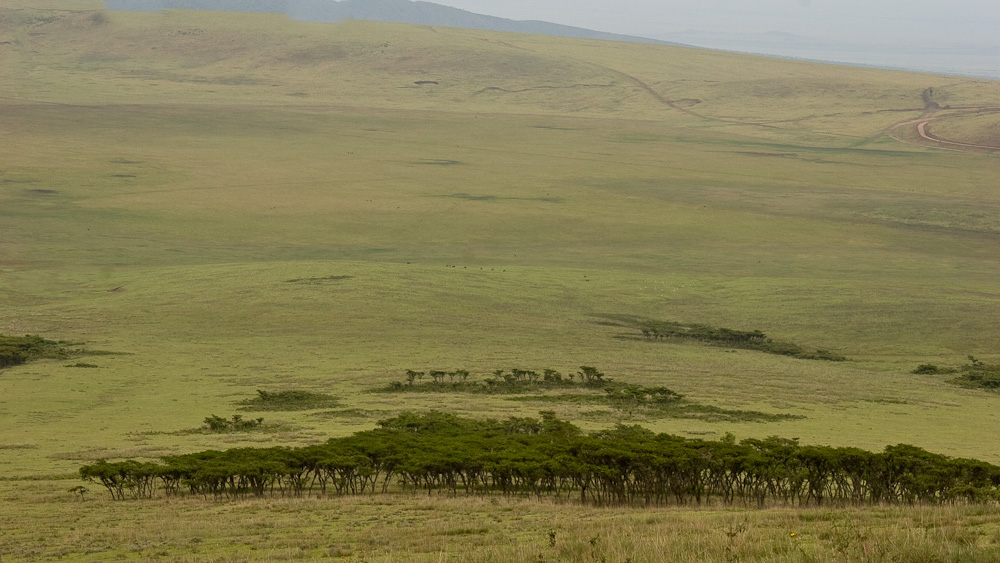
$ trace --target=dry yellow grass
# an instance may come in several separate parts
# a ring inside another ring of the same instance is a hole
[[[536,562],[547,561],[636,563],[655,562],[941,561],[986,562],[1000,556],[1000,515],[983,507],[893,507],[822,509],[725,509],[695,506],[649,510],[638,508],[598,508],[546,501],[411,495],[317,499],[259,500],[220,503],[195,498],[136,502],[112,502],[95,495],[82,501],[62,489],[66,482],[0,482],[5,501],[22,507],[23,513],[0,515],[4,531],[0,545],[5,561],[86,561],[103,560],[211,562],[310,560],[383,562],[406,561]]]

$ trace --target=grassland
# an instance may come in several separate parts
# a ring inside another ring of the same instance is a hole
[[[996,560],[1000,520],[994,510],[982,507],[925,507],[828,510],[810,509],[743,510],[708,508],[651,511],[584,507],[533,500],[461,499],[415,496],[350,498],[333,502],[311,499],[240,502],[208,502],[195,498],[126,503],[101,499],[73,500],[69,493],[54,493],[46,483],[21,482],[9,487],[4,496],[24,507],[23,517],[41,524],[30,529],[9,518],[3,519],[7,532],[0,541],[7,559],[20,560],[221,562],[318,560],[382,562],[410,561],[533,562],[652,562],[759,561],[775,562],[912,561],[964,561],[983,563]],[[69,504],[61,522],[47,521],[52,505]]]
[[[373,23],[302,24],[277,16],[169,12],[165,14],[101,13],[95,1],[10,2],[0,9],[0,334],[35,334],[126,354],[86,358],[96,369],[72,369],[63,361],[40,361],[0,372],[0,489],[6,503],[2,552],[5,561],[55,557],[94,558],[75,546],[84,532],[111,546],[101,558],[198,560],[197,535],[218,560],[276,560],[292,554],[296,519],[341,511],[338,504],[158,502],[122,506],[66,493],[78,465],[98,458],[147,457],[240,445],[304,445],[364,428],[403,410],[444,409],[465,416],[537,415],[537,405],[482,396],[390,395],[365,392],[400,379],[405,369],[468,369],[478,374],[522,366],[570,371],[592,364],[621,382],[669,387],[693,400],[722,407],[806,417],[767,424],[668,419],[641,421],[654,430],[690,436],[797,437],[808,443],[869,448],[906,441],[939,453],[1000,462],[995,393],[949,386],[946,375],[911,375],[919,363],[957,365],[970,355],[998,364],[1000,158],[895,141],[885,131],[925,115],[927,91],[940,107],[997,107],[1000,89],[996,82],[754,58],[687,49]],[[816,516],[813,533],[830,533],[829,518],[858,518],[901,547],[921,520],[929,542],[978,522],[988,530],[960,549],[970,558],[997,545],[996,520],[960,509],[881,510],[868,513],[596,511],[579,507],[536,505],[512,509],[531,522],[496,533],[446,535],[466,503],[425,502],[405,499],[349,500],[336,543],[357,559],[390,560],[421,542],[416,531],[390,546],[358,547],[399,525],[372,519],[386,510],[414,511],[413,520],[441,528],[422,558],[438,560],[442,548],[455,560],[535,559],[553,514],[592,518],[594,533],[616,522],[643,532],[684,521],[683,549],[694,549],[699,534],[715,539],[711,559],[724,560],[724,528],[745,517],[765,531],[743,560],[800,561],[785,522]],[[816,362],[695,344],[630,340],[599,320],[610,314],[746,329],[847,356],[850,362]],[[211,414],[229,415],[258,391],[304,390],[337,396],[344,408],[266,413],[280,432],[215,435],[183,433]],[[221,546],[246,542],[232,530],[242,512],[287,514],[249,554]],[[952,141],[981,142],[990,132],[989,116],[934,120],[930,130]],[[631,421],[626,415],[593,417],[573,404],[557,404],[558,415],[591,429]],[[134,516],[136,541],[171,521],[156,549],[128,552],[122,527]],[[837,561],[833,543],[814,540],[807,553]],[[325,537],[297,557],[330,553]],[[576,536],[581,561],[588,557],[587,532]],[[893,135],[918,142],[914,124]]]
[[[959,138],[962,142],[990,146],[1000,146],[1000,117],[998,113],[1000,109],[988,112],[971,112],[966,115],[961,115],[935,124],[932,131],[943,139]]]

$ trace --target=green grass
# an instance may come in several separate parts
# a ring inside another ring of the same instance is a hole
[[[925,88],[944,106],[999,106],[995,82],[754,58],[687,49],[372,23],[302,24],[272,15],[114,13],[101,25],[92,19],[96,1],[10,1],[0,9],[0,102],[0,334],[32,334],[130,354],[86,359],[101,369],[71,369],[65,360],[42,360],[0,372],[0,477],[0,488],[25,515],[16,537],[30,537],[32,523],[76,509],[66,483],[23,479],[67,475],[92,459],[156,456],[243,445],[304,445],[351,433],[403,410],[443,409],[465,416],[535,416],[540,405],[475,395],[442,405],[440,396],[369,394],[414,365],[487,372],[499,366],[526,365],[568,370],[595,364],[622,383],[669,387],[697,403],[730,410],[785,412],[807,418],[763,423],[664,419],[642,421],[653,430],[690,436],[797,437],[804,443],[877,448],[908,441],[935,452],[999,462],[995,395],[949,385],[946,375],[908,373],[919,364],[958,365],[969,355],[998,364],[997,300],[1000,159],[895,142],[883,131],[922,114]],[[615,339],[618,330],[593,322],[598,315],[623,315],[762,331],[772,338],[835,351],[851,361],[817,362],[704,345]],[[283,412],[278,432],[222,435],[184,434],[210,413],[231,413],[258,389],[295,389],[338,396],[343,410]],[[80,522],[79,535],[102,529],[94,541],[121,546],[121,509],[102,504]],[[615,423],[586,404],[542,404],[589,430]],[[536,557],[492,540],[464,548],[470,558]],[[256,559],[278,558],[295,532],[282,523]],[[943,136],[979,135],[981,123],[933,122]],[[185,531],[162,542],[171,556],[196,557]],[[219,528],[207,537],[211,557],[222,558],[231,532]],[[149,519],[169,518],[170,505],[142,507]],[[678,514],[719,533],[720,520]],[[215,515],[235,508],[201,504],[193,513]],[[198,516],[175,523],[198,537]]]

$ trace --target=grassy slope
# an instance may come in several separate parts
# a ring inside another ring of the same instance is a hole
[[[932,133],[944,139],[960,139],[961,142],[991,146],[1000,146],[1000,117],[997,113],[1000,109],[996,109],[991,113],[960,116],[935,123],[931,129]]]
[[[464,414],[529,414],[551,406],[474,397],[442,406],[440,397],[396,397],[361,393],[413,369],[557,368],[596,365],[620,380],[666,385],[705,403],[807,415],[807,419],[780,423],[724,425],[680,420],[640,421],[655,429],[697,435],[796,436],[807,442],[878,448],[897,441],[998,463],[994,396],[947,386],[942,377],[907,375],[918,362],[957,363],[968,354],[996,361],[998,196],[996,158],[902,145],[881,134],[891,124],[920,116],[926,87],[945,105],[998,105],[997,83],[725,55],[699,50],[356,22],[333,26],[296,23],[277,16],[44,12],[15,1],[0,15],[0,137],[0,333],[38,333],[135,355],[95,357],[99,369],[66,368],[63,362],[43,362],[0,372],[0,474],[10,477],[72,473],[83,459],[160,454],[248,443],[306,443],[369,426],[375,418],[407,408],[445,408]],[[778,338],[836,350],[857,361],[830,364],[701,347],[620,340],[592,314],[622,313],[764,331]],[[351,411],[264,414],[287,425],[281,433],[240,436],[174,435],[213,413],[226,416],[257,388],[322,390],[346,397]],[[619,420],[557,405],[560,414],[594,427]],[[334,275],[350,278],[309,284],[290,280]],[[51,4],[88,11],[92,2]]]

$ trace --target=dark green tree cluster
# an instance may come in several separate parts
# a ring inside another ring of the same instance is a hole
[[[878,454],[858,449],[799,445],[797,441],[779,438],[709,441],[655,433],[638,426],[622,426],[590,434],[546,411],[541,417],[476,421],[438,412],[407,414],[379,422],[378,428],[304,448],[243,448],[166,457],[160,463],[100,462],[80,468],[81,478],[102,483],[115,499],[151,497],[158,487],[171,496],[183,490],[208,497],[343,495],[403,490],[433,494],[486,494],[567,498],[600,505],[660,505],[716,502],[755,505],[782,503],[792,505],[972,502],[997,501],[1000,484],[1000,467],[976,460],[949,458],[909,445],[890,446]]]
[[[59,354],[60,346],[58,342],[47,340],[37,335],[14,336],[0,335],[0,369],[19,365],[40,357],[66,357],[66,354]]]
[[[726,347],[752,350],[804,359],[835,361],[845,361],[847,358],[839,354],[823,349],[810,350],[794,343],[774,340],[759,330],[743,331],[700,324],[688,324],[670,321],[661,321],[624,315],[613,315],[605,317],[610,320],[609,324],[626,327],[639,330],[644,338],[651,341],[690,340]]]
[[[942,374],[958,374],[956,378],[950,379],[949,383],[965,387],[992,390],[1000,390],[1000,365],[984,363],[972,355],[968,356],[969,363],[956,367],[941,367],[931,364],[921,364],[911,372],[915,374],[931,375]]]
[[[647,387],[636,385],[626,384],[617,386],[608,386],[604,389],[608,400],[611,404],[620,408],[663,405],[671,404],[681,400],[684,396],[664,387]]]

